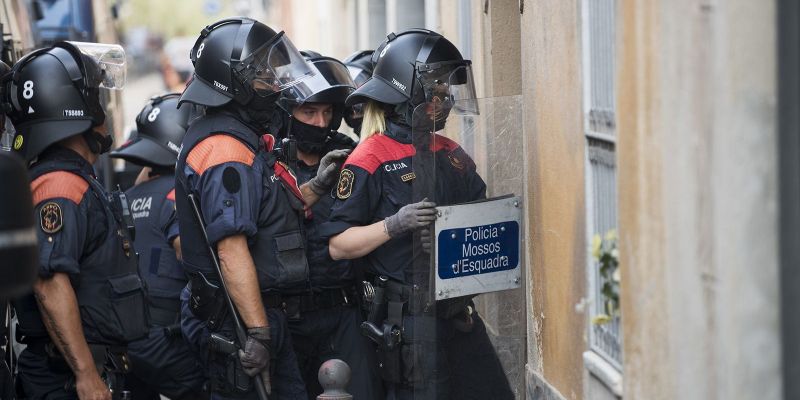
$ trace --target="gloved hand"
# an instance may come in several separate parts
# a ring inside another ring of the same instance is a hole
[[[425,227],[420,232],[420,242],[423,252],[430,254],[432,247],[432,242],[431,231],[429,227]]]
[[[350,149],[342,149],[338,150],[333,150],[327,153],[320,161],[316,177],[312,178],[309,182],[311,190],[316,194],[321,196],[328,192],[335,183],[338,176],[338,171],[341,165],[345,160],[351,151]]]
[[[417,230],[427,226],[436,219],[436,214],[435,203],[427,201],[427,197],[420,202],[409,204],[403,207],[395,214],[386,218],[385,219],[386,232],[391,238],[396,238],[409,232]]]
[[[239,350],[239,358],[244,371],[248,376],[252,377],[260,373],[267,393],[271,394],[271,382],[269,373],[270,369],[270,358],[271,344],[269,327],[247,328],[247,338],[242,350]]]

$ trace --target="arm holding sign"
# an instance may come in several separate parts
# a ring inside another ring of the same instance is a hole
[[[435,203],[424,200],[419,202],[410,204],[403,207],[395,214],[375,223],[365,226],[354,226],[331,238],[329,244],[329,251],[332,258],[336,260],[341,259],[352,259],[365,256],[389,240],[426,227],[436,219]]]

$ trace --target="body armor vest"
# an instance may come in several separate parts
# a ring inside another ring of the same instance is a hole
[[[248,246],[256,268],[261,292],[276,291],[283,293],[299,293],[308,291],[309,268],[305,252],[304,209],[302,201],[296,197],[281,179],[277,178],[274,169],[278,159],[264,145],[255,131],[231,115],[222,112],[203,116],[193,122],[186,134],[176,167],[176,202],[182,245],[182,259],[186,273],[200,272],[212,281],[219,281],[203,236],[187,196],[191,189],[190,180],[199,176],[187,176],[186,159],[194,146],[210,136],[222,134],[236,138],[255,153],[252,168],[260,174],[263,187],[262,197],[259,201],[259,214],[256,221],[257,233],[248,239]],[[195,193],[197,199],[202,198],[199,193]]]
[[[319,226],[329,220],[331,209],[335,199],[335,185],[329,192],[321,195],[318,201],[311,207],[313,218],[306,220],[307,254],[310,270],[310,280],[312,289],[326,289],[346,287],[353,284],[355,280],[352,260],[333,260],[330,256],[329,251],[328,240],[320,235]],[[334,137],[326,143],[320,156],[324,156],[329,151],[341,149],[352,149],[356,144],[342,133],[336,132]],[[318,165],[309,166],[301,161],[297,161],[293,169],[296,173],[298,184],[306,183],[317,175]]]
[[[78,302],[83,330],[88,343],[114,345],[124,344],[147,335],[149,330],[149,317],[145,303],[145,289],[137,270],[137,257],[132,244],[132,237],[125,224],[122,210],[114,199],[116,195],[107,193],[100,183],[74,163],[67,160],[45,160],[34,165],[30,171],[32,180],[50,172],[65,171],[78,175],[89,183],[89,188],[85,195],[91,201],[101,205],[103,214],[90,215],[89,229],[101,229],[104,233],[103,240],[86,242],[80,261],[80,274],[71,276],[71,280]],[[48,336],[35,300],[31,294],[15,304],[19,319],[19,334],[26,337],[39,338]]]
[[[152,322],[160,326],[169,326],[176,323],[180,309],[180,292],[188,281],[181,264],[177,259],[175,251],[168,242],[164,231],[170,222],[169,217],[174,205],[167,200],[167,195],[174,187],[174,175],[164,175],[142,183],[131,188],[126,193],[129,201],[136,229],[135,247],[139,253],[139,274],[146,282],[148,289],[148,300]]]

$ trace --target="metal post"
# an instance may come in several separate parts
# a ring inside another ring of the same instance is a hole
[[[350,367],[344,361],[337,359],[332,359],[323,363],[320,368],[318,374],[318,379],[325,392],[317,396],[317,400],[353,400],[353,396],[347,393],[345,389],[350,380],[351,374]]]

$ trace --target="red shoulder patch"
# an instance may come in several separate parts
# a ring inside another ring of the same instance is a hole
[[[461,146],[459,144],[451,139],[441,135],[436,134],[432,137],[431,150],[435,152],[443,150],[448,151],[452,151],[457,149]]]
[[[394,161],[409,157],[414,155],[416,151],[413,145],[400,143],[384,135],[377,134],[358,144],[345,163],[345,167],[349,165],[357,166],[365,170],[371,174],[385,162]]]
[[[237,162],[252,166],[255,156],[254,152],[246,145],[235,138],[224,134],[220,134],[211,136],[203,140],[194,147],[187,156],[186,163],[196,172],[201,175],[210,168],[228,162]]]
[[[69,200],[76,204],[80,203],[89,186],[88,182],[78,175],[64,171],[55,171],[43,175],[35,179],[31,184],[31,189],[34,207],[43,201],[58,198],[64,198]]]
[[[174,202],[175,200],[175,189],[172,189],[171,191],[167,193],[166,198],[166,199],[170,200]]]

